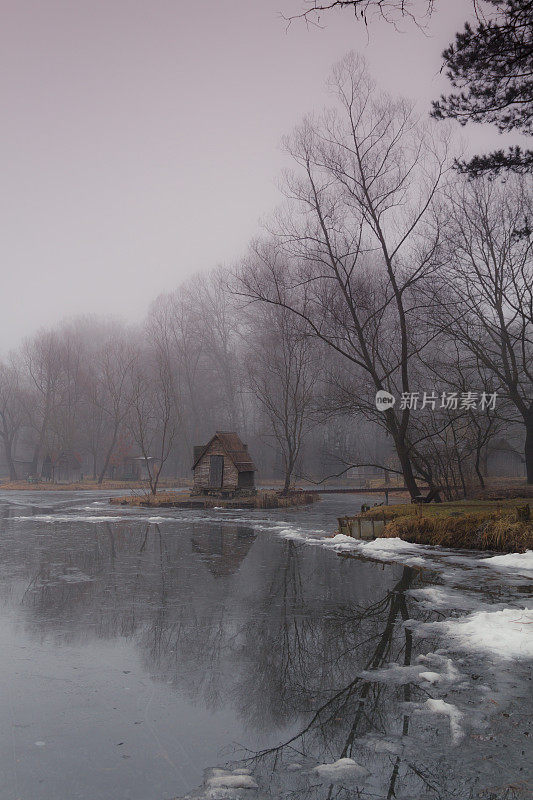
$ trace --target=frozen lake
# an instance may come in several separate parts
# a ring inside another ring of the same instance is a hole
[[[331,494],[314,507],[267,512],[171,511],[150,512],[107,505],[108,493],[0,493],[0,677],[1,683],[0,800],[169,800],[173,798],[277,798],[319,800],[431,800],[507,800],[532,796],[533,730],[531,573],[525,561],[487,561],[476,555],[418,547],[321,541],[336,528],[336,516],[358,511],[360,503],[380,498]]]

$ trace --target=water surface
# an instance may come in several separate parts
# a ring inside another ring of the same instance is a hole
[[[376,561],[322,547],[316,540],[334,530],[337,516],[357,511],[360,503],[377,499],[331,494],[314,507],[271,512],[149,511],[111,507],[101,493],[7,493],[0,495],[0,654],[1,693],[0,798],[7,800],[166,800],[170,798],[365,798],[489,800],[531,797],[531,661],[457,644],[438,623],[483,609],[513,609],[510,624],[519,626],[531,583],[524,575],[480,568],[475,557],[450,557],[421,548],[419,557]]]

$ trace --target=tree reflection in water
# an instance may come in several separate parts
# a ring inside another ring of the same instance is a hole
[[[523,701],[522,713],[530,707],[530,696],[521,701],[520,667],[507,668],[519,686],[506,717],[500,695],[497,719],[487,697],[494,697],[505,670],[464,655],[452,667],[438,640],[414,637],[406,621],[435,619],[409,592],[429,579],[413,568],[378,564],[350,559],[294,542],[258,534],[252,524],[214,524],[197,521],[171,530],[152,523],[54,524],[36,537],[3,538],[0,546],[4,593],[12,580],[26,582],[19,607],[26,628],[41,639],[60,634],[61,642],[89,641],[93,638],[127,637],[135,642],[147,673],[212,710],[230,705],[237,710],[243,724],[237,744],[228,741],[226,769],[249,769],[259,788],[223,789],[216,796],[207,784],[186,797],[308,798],[313,800],[394,798],[495,799],[527,796],[520,742],[511,711]],[[448,716],[427,713],[426,700],[434,697],[464,712],[462,743],[453,745]],[[333,779],[315,767],[345,758],[354,759],[360,771]],[[420,673],[438,669],[436,683],[424,679]],[[502,766],[500,748],[513,741]]]

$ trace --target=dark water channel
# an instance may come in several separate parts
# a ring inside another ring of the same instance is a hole
[[[420,623],[438,622],[487,606],[521,609],[528,592],[527,582],[500,573],[479,575],[470,565],[439,571],[434,565],[386,563],[338,553],[285,536],[286,532],[325,533],[334,529],[336,516],[354,511],[365,498],[331,495],[313,508],[274,512],[164,512],[155,517],[148,512],[111,507],[97,493],[4,493],[0,495],[0,721],[0,800],[167,800],[171,798],[308,798],[312,800],[470,798],[533,798],[531,717],[533,688],[530,660],[497,656],[454,645],[438,625],[421,632]],[[456,600],[447,604],[426,601],[440,585]]]

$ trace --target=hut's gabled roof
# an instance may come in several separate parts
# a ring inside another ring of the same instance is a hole
[[[57,453],[52,453],[50,457],[52,465],[56,466],[60,464],[73,468],[81,468],[81,459],[77,454],[70,450],[64,450]]]
[[[245,446],[236,432],[229,432],[217,431],[204,447],[194,447],[194,457],[193,470],[195,468],[214,440],[218,439],[227,456],[232,460],[238,472],[246,472],[255,471],[256,468]]]

